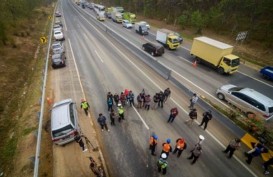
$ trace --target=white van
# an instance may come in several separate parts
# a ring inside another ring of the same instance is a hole
[[[221,100],[225,100],[231,104],[235,106],[241,110],[245,113],[247,117],[254,116],[262,118],[266,120],[273,118],[273,100],[262,94],[252,89],[248,88],[246,88],[238,87],[234,85],[229,84],[221,87],[216,91],[217,97]]]
[[[78,124],[78,120],[76,107],[75,103],[73,103],[72,99],[68,99],[61,101],[54,104],[52,109],[51,112],[51,130],[52,140],[55,144],[62,145],[70,142],[75,140],[74,139],[75,135],[80,131]]]

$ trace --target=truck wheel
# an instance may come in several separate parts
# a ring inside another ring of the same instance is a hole
[[[224,74],[224,69],[221,67],[220,66],[217,70],[218,73],[220,74]]]
[[[218,93],[217,96],[220,100],[225,100],[225,96],[221,93]]]

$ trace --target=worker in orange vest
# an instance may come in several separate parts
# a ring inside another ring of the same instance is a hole
[[[169,138],[168,138],[165,143],[162,144],[162,148],[163,146],[161,154],[163,153],[167,153],[166,154],[168,158],[169,152],[172,152],[172,148],[170,144],[171,143],[171,139]]]
[[[184,139],[182,138],[178,138],[176,141],[176,145],[174,150],[173,153],[174,154],[178,151],[177,157],[178,159],[181,155],[184,149],[185,150],[187,147],[187,145]]]
[[[151,155],[155,156],[156,155],[155,152],[156,147],[157,143],[158,137],[157,135],[153,135],[151,136],[149,141],[150,145],[149,149],[151,150]]]

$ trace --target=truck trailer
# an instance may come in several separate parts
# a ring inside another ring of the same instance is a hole
[[[223,73],[231,74],[237,71],[238,68],[240,63],[240,60],[238,56],[232,54],[233,48],[233,46],[224,43],[207,37],[202,36],[204,37],[200,37],[194,38],[190,54],[195,56],[196,57],[198,62],[204,63],[209,65],[216,69],[220,74],[225,74]]]
[[[156,40],[164,46],[170,49],[174,49],[178,48],[180,44],[178,38],[178,36],[173,34],[173,32],[169,30],[165,29],[160,29],[158,30],[157,31],[156,36]]]

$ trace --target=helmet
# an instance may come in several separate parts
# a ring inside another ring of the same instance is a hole
[[[167,158],[167,154],[166,153],[162,153],[161,156],[161,158],[166,159]]]
[[[172,142],[171,141],[171,139],[169,138],[165,141],[168,143]]]
[[[202,140],[204,140],[205,139],[203,135],[199,135],[199,139]]]
[[[122,106],[121,105],[121,103],[118,103],[118,107]]]
[[[157,140],[158,138],[158,136],[157,135],[153,135],[153,138]]]

